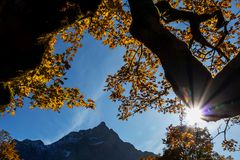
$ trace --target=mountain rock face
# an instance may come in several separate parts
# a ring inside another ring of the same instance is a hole
[[[132,144],[122,141],[114,130],[108,128],[104,122],[102,122],[96,127],[92,129],[85,130],[81,130],[78,132],[72,132],[62,138],[56,142],[49,145],[45,145],[41,140],[32,141],[30,140],[16,141],[17,143],[16,147],[22,159],[27,160],[136,160],[144,156],[151,155],[155,154],[148,152],[143,152],[139,150],[135,149],[135,148]]]

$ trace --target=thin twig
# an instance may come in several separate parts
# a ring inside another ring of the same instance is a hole
[[[218,129],[217,128],[218,132],[213,138],[210,139],[212,140],[219,136],[219,135],[224,134],[224,140],[228,139],[227,138],[226,135],[227,137],[227,131],[229,128],[229,126],[230,118],[226,120],[226,123],[224,129],[220,131],[221,125]]]
[[[135,75],[138,75],[138,71],[141,58],[143,53],[142,48],[143,45],[141,43],[140,48],[141,52],[137,63],[137,69],[136,67],[135,71],[137,74]]]
[[[130,65],[128,69],[130,72],[131,66],[132,68],[132,63],[135,57],[139,50],[141,46],[142,45],[140,45],[132,58],[130,62]]]

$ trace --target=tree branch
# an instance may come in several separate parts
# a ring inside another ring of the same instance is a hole
[[[201,101],[201,97],[204,93],[205,88],[207,84],[212,78],[210,73],[192,54],[188,48],[187,44],[182,41],[178,39],[166,29],[164,27],[160,22],[158,13],[152,1],[153,0],[128,0],[132,16],[132,23],[130,27],[130,32],[132,36],[141,42],[147,47],[155,54],[159,57],[163,66],[167,80],[172,84],[173,89],[177,95],[179,97],[184,101],[186,105],[191,106],[197,105]]]
[[[213,137],[210,139],[212,140],[219,136],[219,135],[224,134],[224,140],[228,140],[227,139],[226,135],[227,137],[227,131],[229,128],[229,126],[230,118],[225,121],[225,123],[226,121],[225,126],[223,130],[219,130],[221,129],[221,125],[218,129],[218,133]]]

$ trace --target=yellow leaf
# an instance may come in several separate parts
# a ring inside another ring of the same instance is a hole
[[[15,111],[11,111],[11,115],[14,116],[15,115]]]

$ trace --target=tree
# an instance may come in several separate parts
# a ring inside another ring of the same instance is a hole
[[[210,134],[206,128],[204,129],[196,127],[180,126],[169,126],[167,130],[167,135],[165,139],[163,139],[163,142],[166,146],[163,151],[163,155],[158,157],[147,157],[144,159],[148,160],[152,160],[150,159],[157,160],[169,160],[167,159],[176,160],[228,160],[232,159],[231,157],[227,157],[221,156],[217,153],[213,151],[213,146],[212,139],[210,135]]]
[[[143,43],[160,58],[165,74],[166,78],[171,84],[174,91],[179,98],[189,107],[200,107],[203,111],[203,118],[209,121],[215,121],[224,118],[234,117],[240,114],[238,99],[239,86],[237,82],[239,78],[239,61],[240,55],[238,55],[217,74],[215,78],[212,78],[211,74],[204,65],[194,57],[188,47],[192,46],[191,42],[189,46],[185,43],[175,37],[166,29],[159,22],[160,17],[152,1],[141,3],[129,0],[129,2],[133,20],[130,27],[130,33],[137,39]],[[203,36],[200,30],[200,22],[211,19],[215,14],[218,19],[216,26],[218,26],[219,16],[217,16],[217,12],[222,12],[218,10],[214,10],[212,14],[208,13],[197,14],[181,11],[168,7],[166,12],[167,16],[176,18],[176,14],[180,17],[174,20],[188,20],[190,23],[190,29],[193,40],[199,42],[203,47],[210,46],[214,51],[218,51],[221,59],[222,55],[228,62],[229,58],[220,50],[219,45],[223,42],[226,37],[227,32],[227,22],[223,21],[225,23],[225,35],[223,34],[219,37],[216,45],[209,44]],[[226,89],[222,90],[222,85],[226,84]],[[161,8],[163,7],[158,7],[162,13]],[[226,94],[231,91],[230,95]],[[155,43],[152,43],[153,38]],[[236,49],[236,54],[239,54]]]
[[[19,155],[18,155],[16,150],[15,149],[15,143],[13,139],[12,139],[7,131],[1,130],[0,133],[0,159],[3,160],[20,160]]]
[[[211,16],[200,24],[199,32],[202,36],[212,47],[203,43],[194,33],[190,25],[180,22],[183,27],[177,28],[178,21],[173,23],[168,24],[167,18],[169,17],[168,13],[162,12],[161,8],[157,9],[151,0],[130,0],[126,1],[116,0],[103,0],[95,14],[88,17],[81,16],[75,20],[72,24],[66,25],[62,29],[47,33],[39,38],[39,42],[45,42],[46,46],[42,62],[36,69],[28,72],[21,76],[11,79],[6,82],[12,92],[13,96],[9,105],[1,107],[1,113],[8,112],[14,114],[16,109],[23,106],[24,99],[30,99],[30,108],[38,107],[41,109],[51,109],[55,111],[60,111],[60,108],[66,104],[70,109],[74,106],[81,106],[94,108],[94,102],[90,99],[85,99],[79,90],[75,88],[68,88],[63,86],[66,72],[70,67],[70,63],[79,48],[82,47],[81,42],[86,32],[91,35],[97,40],[101,40],[103,44],[113,48],[120,46],[126,49],[123,57],[124,63],[122,67],[118,70],[116,74],[108,76],[105,90],[111,92],[110,98],[111,100],[120,102],[119,111],[119,118],[124,120],[136,113],[141,113],[149,108],[153,108],[162,113],[179,113],[184,109],[181,100],[186,103],[195,105],[200,99],[206,85],[226,64],[226,60],[231,59],[239,53],[239,15],[234,8],[240,5],[234,1],[226,0],[215,1],[211,0],[200,1],[194,0],[191,1],[183,0],[183,4],[178,1],[169,1],[170,6],[178,10],[196,13],[200,15],[206,14],[211,15],[216,13],[220,10],[227,23],[218,24],[220,18],[217,16]],[[64,53],[60,54],[53,54],[54,45],[58,37],[70,45]],[[214,115],[208,116],[209,120],[213,120],[236,115],[230,105],[231,115],[220,114],[227,112],[221,109],[226,107],[219,106],[218,117]],[[67,8],[76,7],[74,1],[61,9],[64,11],[72,11]],[[233,124],[238,124],[240,120],[239,116],[229,119]],[[208,96],[209,98],[220,90],[212,89]],[[216,83],[220,89],[229,83]],[[237,95],[239,88],[237,87],[233,90],[234,95]],[[229,104],[237,105],[239,101],[230,101]],[[220,73],[227,73],[229,67],[227,67]],[[226,80],[235,80],[232,72],[231,77]],[[222,74],[218,74],[215,79],[221,79]],[[171,97],[173,90],[178,97]],[[180,55],[176,58],[170,58],[177,53]],[[193,85],[190,91],[185,86]],[[160,69],[162,66],[165,71],[166,75]],[[71,18],[71,13],[65,18]],[[204,75],[197,78],[197,74]],[[235,58],[232,63],[239,60]],[[173,82],[178,78],[178,83]],[[128,85],[131,89],[126,89]],[[185,20],[182,18],[177,20]],[[208,69],[204,68],[204,64]]]
[[[211,137],[209,133],[206,128],[204,129],[196,127],[194,128],[189,127],[185,126],[175,126],[177,127],[170,126],[167,130],[167,135],[166,139],[163,140],[163,143],[166,144],[162,158],[173,157],[173,159],[210,159],[208,160],[213,159],[213,144],[211,141]]]
[[[76,106],[94,107],[92,99],[87,101],[83,99],[83,96],[78,89],[68,88],[62,87],[63,83],[62,79],[66,71],[70,68],[69,61],[72,55],[70,55],[69,50],[62,54],[53,54],[57,32],[67,27],[78,19],[85,17],[92,17],[101,1],[102,0],[80,1],[71,0],[73,1],[60,0],[44,1],[32,3],[33,2],[25,0],[15,1],[10,1],[4,0],[1,2],[0,19],[0,23],[1,47],[4,54],[1,54],[0,59],[1,66],[0,73],[0,105],[2,105],[1,110],[2,113],[6,111],[14,114],[15,106],[20,107],[23,105],[23,98],[29,98],[33,107],[39,106],[38,107],[47,109],[50,108],[57,111],[65,102],[71,108],[73,104]],[[36,70],[31,70],[37,68]]]

